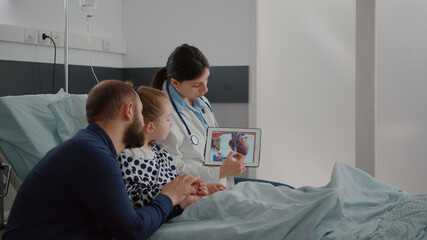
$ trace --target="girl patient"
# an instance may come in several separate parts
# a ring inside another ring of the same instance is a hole
[[[162,91],[149,87],[141,86],[136,90],[142,102],[143,106],[142,114],[144,119],[144,143],[143,147],[135,148],[128,148],[119,154],[118,160],[129,197],[135,208],[139,208],[151,202],[160,192],[164,185],[178,176],[173,159],[169,153],[160,146],[152,142],[155,140],[162,140],[166,138],[172,125],[170,117],[171,113],[171,106],[168,97]],[[194,186],[196,189],[196,195],[189,196],[180,206],[182,209],[204,196],[208,195],[207,186],[203,183],[198,186]]]

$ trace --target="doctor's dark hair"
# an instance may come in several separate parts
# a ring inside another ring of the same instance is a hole
[[[207,59],[199,49],[193,46],[187,44],[183,44],[177,47],[171,54],[168,59],[166,67],[161,68],[153,77],[150,86],[158,89],[162,89],[163,84],[166,80],[170,80],[172,78],[176,79],[179,82],[193,80],[200,76],[203,72],[205,68],[211,68]]]
[[[133,84],[129,82],[125,82],[118,80],[105,80],[97,84],[90,90],[86,104],[86,118],[89,123],[93,123],[99,121],[107,121],[115,117],[119,113],[120,109],[124,103],[128,102],[132,102],[134,103],[132,107],[135,111],[136,102],[138,101],[138,96],[133,88]]]
[[[162,109],[162,100],[164,99],[168,100],[167,94],[162,91],[161,90],[150,87],[144,86],[140,86],[137,90],[138,95],[143,105],[142,112],[143,118],[144,116],[144,121],[145,123],[154,121],[156,120],[163,114]]]

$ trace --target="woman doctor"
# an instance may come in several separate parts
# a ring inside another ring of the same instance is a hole
[[[200,176],[203,181],[207,183],[220,183],[224,185],[233,185],[233,176],[237,176],[243,173],[246,169],[244,165],[244,156],[237,153],[230,153],[220,167],[209,167],[204,165],[204,154],[207,128],[217,126],[216,120],[209,102],[204,96],[208,91],[207,85],[210,72],[210,66],[206,58],[200,50],[193,46],[187,44],[183,44],[175,49],[169,57],[167,62],[167,66],[159,70],[154,76],[151,83],[152,87],[165,91],[168,95],[173,108],[171,119],[174,121],[167,139],[158,143],[165,147],[174,158],[178,174],[190,174],[196,176]],[[232,161],[233,156],[238,161]]]

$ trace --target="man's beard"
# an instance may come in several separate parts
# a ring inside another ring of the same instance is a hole
[[[144,144],[144,138],[141,123],[134,119],[131,124],[126,130],[124,136],[124,142],[126,146],[126,148],[133,148],[142,147]]]

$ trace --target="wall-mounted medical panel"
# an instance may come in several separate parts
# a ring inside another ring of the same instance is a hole
[[[65,37],[64,32],[50,29],[29,27],[27,26],[21,26],[4,24],[0,24],[0,41],[47,46],[53,46],[52,42],[48,39],[42,39],[42,33],[46,34],[54,40],[57,47],[64,47],[65,41]],[[125,54],[127,50],[127,45],[125,41],[117,39],[105,38],[97,36],[92,36],[76,33],[69,33],[68,43],[69,45],[69,49],[79,49],[113,53]]]

